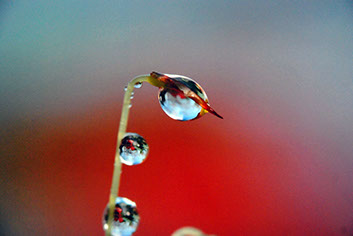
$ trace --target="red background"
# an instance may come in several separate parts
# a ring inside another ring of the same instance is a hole
[[[108,200],[112,175],[117,133],[124,87],[134,76],[155,71],[188,76],[197,81],[205,90],[212,106],[225,120],[207,114],[200,119],[189,122],[180,122],[170,119],[159,106],[156,88],[147,84],[136,90],[130,115],[128,131],[138,133],[146,139],[150,147],[150,153],[145,163],[131,167],[124,166],[120,194],[136,202],[142,220],[135,235],[169,235],[182,226],[194,226],[207,233],[221,236],[246,235],[351,235],[353,231],[353,118],[352,67],[351,58],[353,53],[352,28],[352,6],[350,1],[322,1],[318,2],[284,1],[179,1],[175,2],[155,1],[142,2],[98,1],[64,1],[8,1],[0,4],[0,221],[0,235],[103,235],[101,217]]]

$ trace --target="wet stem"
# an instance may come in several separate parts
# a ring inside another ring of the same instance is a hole
[[[117,137],[117,141],[115,157],[114,168],[111,188],[108,206],[109,211],[108,214],[108,228],[105,232],[106,236],[111,236],[111,227],[113,220],[113,215],[115,207],[115,202],[119,192],[120,179],[122,166],[120,159],[119,147],[122,139],[125,136],[127,127],[129,112],[129,107],[131,103],[131,95],[133,91],[135,83],[149,82],[150,84],[152,79],[150,75],[143,75],[136,77],[130,81],[125,92],[122,110],[119,128]]]

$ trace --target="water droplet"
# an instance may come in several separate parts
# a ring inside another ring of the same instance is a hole
[[[174,232],[171,236],[206,236],[206,234],[205,234],[200,230],[196,228],[192,227],[183,227]]]
[[[146,159],[148,152],[149,148],[147,143],[145,139],[141,136],[139,134],[133,133],[127,133],[124,138],[123,138],[119,147],[120,152],[120,156],[121,162],[127,165],[136,165],[141,163]]]
[[[152,72],[151,76],[155,82],[153,83],[160,88],[158,97],[161,105],[166,114],[172,118],[178,120],[182,120],[182,121],[195,119],[200,117],[208,112],[222,119],[224,118],[221,116],[209,105],[207,96],[205,92],[201,87],[201,86],[191,79],[187,77],[179,75],[163,74],[156,72]]]
[[[199,117],[204,114],[203,108],[192,99],[192,97],[197,98],[197,96],[203,100],[207,102],[208,101],[207,96],[201,86],[191,79],[183,76],[175,75],[166,75],[170,77],[173,84],[171,86],[160,88],[158,97],[161,106],[164,111],[167,115],[173,119],[182,121],[191,120]]]
[[[132,201],[126,198],[116,197],[116,203],[114,213],[114,217],[111,228],[111,236],[131,236],[136,230],[138,226],[140,218],[137,211],[135,202]],[[104,211],[103,218],[103,228],[105,232],[108,228],[108,205]]]
[[[124,91],[127,91],[127,86],[125,86],[124,89]]]
[[[132,92],[130,98],[131,99],[135,98],[134,97],[134,92]]]
[[[142,82],[138,82],[136,83],[135,83],[134,87],[137,88],[141,88],[142,86]]]
[[[129,108],[133,107],[132,106],[131,102],[128,107]]]

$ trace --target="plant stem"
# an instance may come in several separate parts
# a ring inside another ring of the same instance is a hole
[[[125,136],[127,127],[129,111],[129,107],[131,103],[131,95],[133,91],[135,83],[141,83],[146,81],[151,83],[151,80],[155,80],[149,75],[142,75],[136,77],[130,81],[125,92],[122,110],[117,140],[114,168],[111,188],[108,206],[109,211],[108,212],[108,227],[105,232],[106,236],[111,236],[111,227],[113,219],[113,215],[115,207],[115,202],[119,192],[120,179],[122,166],[120,159],[119,147],[122,139]]]

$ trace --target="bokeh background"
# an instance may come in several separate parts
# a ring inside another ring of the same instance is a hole
[[[132,77],[154,71],[184,75],[192,78],[203,86],[214,109],[224,117],[224,121],[210,114],[191,122],[177,122],[166,116],[158,104],[157,89],[147,84],[136,91],[131,110],[128,131],[139,133],[145,137],[150,146],[150,153],[147,161],[140,166],[124,167],[120,194],[136,202],[141,216],[141,223],[135,235],[169,235],[178,228],[189,225],[220,236],[235,235],[353,235],[353,6],[351,1],[92,1],[46,1],[16,1],[2,0],[0,4],[0,178],[0,235],[103,235],[101,217],[108,200],[112,174],[117,132],[124,87]]]

